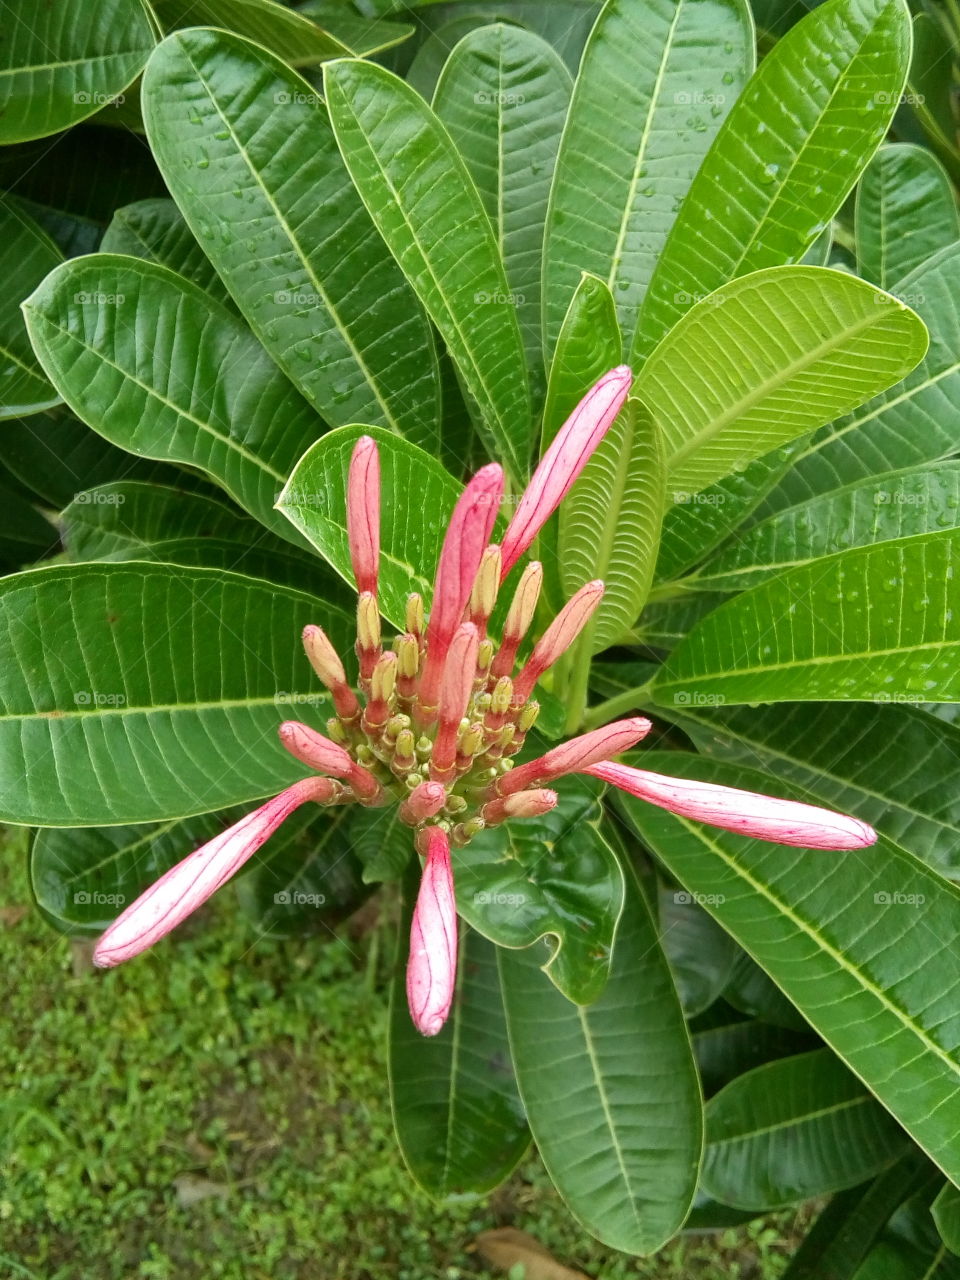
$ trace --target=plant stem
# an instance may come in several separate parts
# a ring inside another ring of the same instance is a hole
[[[587,730],[599,727],[629,711],[641,708],[646,704],[653,680],[646,684],[614,696],[590,709],[583,717],[583,727]]]

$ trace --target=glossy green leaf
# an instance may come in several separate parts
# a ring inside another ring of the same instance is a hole
[[[685,705],[670,711],[704,754],[745,765],[758,765],[803,787],[821,802],[841,811],[856,813],[946,877],[960,880],[960,726],[948,724],[915,705],[897,701],[895,695],[888,700],[847,706],[840,715],[834,703],[802,703],[753,708]]]
[[[758,841],[710,828],[617,793],[616,801],[632,827],[680,883],[701,895],[708,912],[756,959],[825,1040],[950,1178],[960,1176],[960,1028],[954,1010],[954,993],[960,981],[960,892],[883,836],[875,848],[855,853],[800,850]],[[733,768],[681,752],[646,752],[643,765],[669,774],[789,796],[787,785],[754,771]]]
[[[531,1140],[511,1063],[505,1016],[499,987],[495,946],[469,928],[461,925],[456,994],[449,1019],[439,1034],[426,1039],[412,1024],[406,1000],[405,975],[411,913],[416,891],[416,875],[407,895],[391,997],[389,1073],[396,1134],[406,1163],[417,1182],[434,1197],[485,1193],[499,1184],[514,1168]]]
[[[275,730],[290,715],[321,725],[327,701],[299,648],[298,637],[307,622],[322,623],[341,652],[347,652],[353,630],[352,619],[308,594],[217,570],[138,563],[46,567],[0,581],[0,814],[3,820],[29,825],[64,826],[148,822],[206,812],[272,795],[304,774],[304,767],[281,749]]]
[[[799,1032],[808,1030],[807,1022],[766,973],[745,951],[739,951],[723,993],[723,1000],[750,1018],[757,1018],[770,1025]]]
[[[702,1140],[701,1105],[689,1040],[667,964],[658,943],[656,927],[632,871],[628,869],[626,900],[610,978],[602,997],[586,1008],[571,1005],[540,971],[537,951],[497,951],[514,1067],[534,1140],[555,1186],[583,1227],[606,1244],[630,1253],[652,1254],[681,1226],[693,1199]]]
[[[658,908],[662,945],[675,979],[686,1016],[693,1017],[711,1006],[726,986],[736,955],[736,946],[686,890],[664,889],[659,892]]]
[[[165,31],[186,27],[214,27],[238,34],[255,42],[294,66],[314,64],[349,53],[349,49],[330,33],[308,17],[272,0],[150,0]]]
[[[909,144],[893,144],[881,148],[864,171],[858,188],[856,207],[856,239],[858,274],[885,289],[894,289],[902,279],[936,253],[960,239],[960,219],[950,178],[931,151]]]
[[[799,261],[836,213],[887,130],[902,91],[911,53],[909,14],[904,0],[829,0],[793,27],[765,58],[732,109],[690,188],[650,283],[638,325],[632,358],[638,364],[691,306],[735,278],[763,268]],[[841,156],[842,164],[824,158]]]
[[[106,253],[120,253],[164,265],[197,285],[221,303],[232,306],[232,300],[211,262],[204,254],[174,202],[168,199],[156,198],[125,206],[117,210],[100,243],[100,249]]]
[[[771,1209],[852,1187],[880,1173],[903,1154],[910,1140],[896,1122],[828,1048],[762,1065],[728,1084],[706,1106],[706,1145],[701,1184],[708,1195],[736,1207]]]
[[[152,56],[144,81],[145,120],[153,151],[185,219],[253,329],[278,364],[333,426],[360,421],[385,425],[437,451],[439,382],[433,342],[426,316],[370,221],[341,161],[327,115],[316,91],[275,57],[237,36],[195,29],[168,37]]]
[[[696,574],[696,586],[711,590],[741,590],[781,572],[849,548],[925,534],[960,525],[960,462],[944,462],[932,467],[908,469],[890,473],[840,489],[778,513],[744,531]]]
[[[654,687],[654,697],[662,705],[711,697],[716,705],[741,702],[900,699],[909,697],[960,701],[960,677],[955,654],[960,641],[960,585],[954,566],[960,553],[960,534],[949,530],[851,550],[788,571],[737,597],[709,614],[671,655]]]
[[[58,404],[60,398],[47,379],[31,347],[20,310],[20,302],[63,260],[59,250],[37,224],[6,200],[0,203],[0,268],[4,282],[4,295],[0,310],[0,419],[24,416]]]
[[[536,388],[542,395],[543,369],[541,326],[541,254],[548,199],[572,86],[571,78],[559,55],[541,38],[519,27],[500,23],[471,32],[457,45],[446,64],[436,88],[432,106],[450,134],[474,180],[496,234],[510,292],[513,297],[528,364]]]
[[[559,574],[564,594],[570,596],[586,582],[602,578],[607,589],[577,651],[579,655],[601,651],[618,641],[633,626],[646,600],[656,562],[660,521],[663,513],[666,476],[659,425],[640,401],[631,399],[593,454],[561,508],[558,546]]]
[[[54,271],[24,304],[28,330],[44,368],[72,409],[107,439],[137,454],[192,465],[209,475],[268,528],[300,546],[301,539],[273,506],[298,458],[324,429],[322,422],[286,380],[241,321],[193,285],[164,267],[119,255],[96,255],[68,262]]]
[[[671,650],[707,616],[729,597],[724,592],[698,592],[684,589],[681,593],[664,600],[652,600],[646,607],[636,630],[637,635],[645,645]],[[706,705],[716,705],[712,702]]]
[[[354,851],[361,862],[364,884],[374,884],[380,881],[400,881],[411,862],[414,849],[414,837],[410,827],[399,819],[399,806],[388,809],[356,809],[351,826],[351,836]]]
[[[59,534],[50,522],[23,496],[4,484],[0,484],[0,565],[7,569],[21,567],[59,550]]]
[[[387,50],[409,39],[416,29],[413,25],[409,23],[362,17],[342,5],[339,0],[309,0],[298,6],[298,12],[312,19],[344,46],[351,55],[365,57]]]
[[[941,1181],[934,1176],[928,1178],[922,1188],[897,1210],[884,1229],[879,1240],[855,1275],[853,1280],[960,1280],[960,1261],[940,1238],[932,1218],[932,1205]]]
[[[766,1062],[793,1055],[814,1047],[819,1042],[811,1030],[804,1032],[774,1025],[745,1015],[721,999],[690,1022],[693,1047],[704,1092],[708,1097],[738,1076]]]
[[[404,625],[406,599],[411,592],[421,592],[429,609],[433,580],[446,528],[462,488],[437,461],[415,446],[383,429],[347,426],[327,435],[306,453],[296,467],[278,501],[279,509],[349,584],[354,585],[346,523],[346,489],[350,458],[357,440],[366,433],[378,443],[381,465],[381,549],[378,599],[381,612],[398,628]]]
[[[941,1239],[953,1254],[960,1254],[960,1191],[952,1183],[946,1183],[933,1202],[931,1212]]]
[[[945,33],[942,23],[933,13],[921,11],[915,14],[913,21],[914,52],[908,77],[908,100],[911,111],[917,118],[935,150],[954,173],[960,160],[960,149],[952,103],[953,83],[952,59],[944,56]]]
[[[584,52],[560,152],[544,236],[544,335],[547,354],[552,352],[572,294],[584,269],[603,279],[612,292],[628,350],[632,343],[639,307],[679,207],[703,159],[754,65],[753,26],[747,5],[738,0],[609,0],[593,29]]]
[[[478,414],[478,423],[488,446],[517,477],[526,475],[530,447],[531,408],[520,330],[496,239],[481,198],[448,132],[418,94],[395,76],[374,64],[346,60],[325,65],[324,81],[332,125],[354,183],[390,249],[420,297],[450,351]]]
[[[816,434],[764,506],[766,514],[863,478],[947,457],[957,451],[958,436],[955,424],[960,404],[960,245],[946,249],[897,285],[898,297],[908,301],[926,325],[931,338],[927,354],[904,380]]]
[[[535,947],[537,962],[565,999],[587,1006],[601,995],[607,982],[624,899],[623,876],[616,854],[598,827],[602,814],[593,780],[571,777],[562,782],[558,807],[542,818],[514,822],[483,832],[456,854],[456,886],[458,910],[471,926],[500,947],[525,949],[547,936],[547,944]]]
[[[899,381],[925,354],[928,338],[921,320],[903,303],[846,273],[811,267],[773,267],[735,280],[688,311],[643,366],[635,382],[635,393],[647,404],[662,430],[670,485],[679,491],[696,492],[740,467],[819,426]]]
[[[7,144],[54,134],[91,116],[120,93],[138,76],[155,41],[152,27],[141,0],[85,0],[85,4],[38,4],[33,0],[12,0],[6,5],[5,32],[0,59],[0,143]]]

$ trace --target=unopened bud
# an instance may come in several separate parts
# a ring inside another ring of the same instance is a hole
[[[534,647],[532,654],[515,681],[515,688],[518,698],[526,699],[542,675],[567,651],[584,629],[601,602],[604,592],[603,581],[596,580],[586,584],[569,600]]]
[[[456,824],[451,833],[451,842],[460,847],[465,846],[472,839],[483,831],[486,825],[482,818],[476,817],[465,823]]]
[[[376,598],[371,592],[363,592],[358,598],[357,621],[357,652],[360,662],[361,680],[365,682],[370,680],[374,666],[380,656],[381,646],[381,635],[380,618]]]
[[[452,794],[447,797],[445,807],[447,813],[451,816],[455,816],[465,811],[468,807],[468,802],[463,796]]]
[[[447,799],[445,788],[439,782],[425,781],[418,784],[400,807],[399,814],[401,820],[411,826],[415,826],[434,817],[443,809]]]
[[[414,735],[408,727],[400,731],[397,736],[393,762],[396,769],[407,771],[413,769],[416,764],[415,744]]]
[[[558,802],[558,796],[554,791],[538,789],[519,792],[502,799],[495,799],[482,807],[481,815],[488,825],[495,825],[511,818],[532,818],[541,816],[555,808]]]
[[[517,722],[520,732],[526,734],[535,724],[538,718],[541,709],[540,703],[535,700],[526,704],[521,710]]]
[[[407,597],[405,615],[405,628],[406,632],[413,635],[419,642],[423,636],[425,628],[425,616],[423,600],[419,593],[412,593]]]
[[[468,619],[475,624],[482,635],[495,606],[500,582],[502,560],[499,545],[490,545],[484,552],[471,593],[468,608]]]
[[[312,667],[332,696],[338,716],[347,721],[353,720],[359,712],[359,704],[348,684],[343,664],[333,645],[322,628],[309,624],[301,634],[305,652]]]
[[[517,586],[504,626],[501,646],[492,663],[492,674],[497,677],[508,675],[512,672],[519,647],[533,620],[543,581],[543,568],[539,562],[531,562],[524,571]]]
[[[406,633],[397,636],[393,642],[398,661],[397,672],[399,690],[402,696],[411,696],[415,691],[415,683],[419,668],[420,658],[419,644],[415,635],[411,633]]]
[[[326,721],[327,734],[336,743],[342,746],[346,746],[349,742],[344,726],[338,718],[332,717]]]
[[[355,446],[349,468],[346,498],[346,519],[349,549],[358,592],[376,594],[380,548],[380,466],[377,446],[370,436],[362,436]]]

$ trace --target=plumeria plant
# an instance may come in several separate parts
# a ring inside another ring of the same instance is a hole
[[[375,891],[386,930],[400,919],[386,1059],[399,1144],[413,1177],[435,1197],[482,1195],[509,1176],[532,1141],[569,1209],[592,1235],[629,1254],[653,1253],[681,1229],[713,1229],[817,1197],[833,1197],[787,1270],[788,1277],[953,1276],[960,1251],[960,763],[960,318],[960,231],[933,46],[903,0],[830,0],[811,8],[769,0],[480,0],[470,3],[83,0],[69,10],[19,5],[16,38],[0,43],[0,215],[9,286],[0,308],[0,491],[0,820],[34,828],[29,864],[39,909],[64,933],[92,938],[98,966],[174,963],[180,924],[219,890],[235,894],[252,927],[314,954]]]

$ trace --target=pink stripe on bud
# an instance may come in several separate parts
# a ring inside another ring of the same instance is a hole
[[[517,585],[504,626],[501,646],[493,661],[491,673],[496,678],[510,675],[513,670],[517,652],[533,620],[543,583],[543,568],[539,562],[534,561],[527,565]]]
[[[600,603],[604,593],[603,581],[595,580],[582,587],[565,605],[535,646],[529,660],[514,681],[515,696],[523,702],[527,699],[540,678],[574,642],[587,624]]]
[[[459,627],[450,645],[443,671],[438,710],[439,724],[431,758],[431,777],[445,782],[455,770],[458,734],[471,699],[476,671],[479,642],[477,627],[470,622]]]
[[[440,827],[428,828],[426,861],[412,921],[406,984],[409,1009],[414,1025],[425,1036],[435,1036],[442,1028],[449,1014],[455,990],[457,957],[457,920],[449,842],[446,834]]]
[[[505,577],[520,557],[531,545],[542,527],[566,496],[620,411],[628,396],[633,376],[629,366],[618,366],[602,377],[580,402],[549,446],[522,497],[502,543],[503,563],[502,572]]]
[[[357,442],[350,461],[346,500],[346,518],[349,549],[358,592],[377,593],[380,547],[380,464],[377,445],[370,436],[362,436]]]
[[[353,760],[347,751],[341,746],[299,722],[288,721],[281,724],[278,731],[281,743],[290,754],[311,768],[347,782],[360,798],[371,800],[378,798],[381,790],[380,785],[371,773]]]
[[[167,872],[130,905],[99,939],[94,952],[94,964],[108,969],[151,947],[197,909],[248,861],[290,814],[305,802],[331,803],[339,797],[340,785],[326,778],[309,778],[296,783],[190,854]]]
[[[869,825],[855,818],[815,806],[710,783],[669,777],[612,762],[602,762],[589,767],[585,771],[641,799],[679,815],[761,840],[809,848],[839,850],[864,848],[876,842],[877,834]]]
[[[347,721],[354,719],[359,711],[359,704],[347,681],[345,670],[338,654],[324,631],[318,626],[308,625],[301,634],[306,655],[313,669],[331,693],[338,716]]]
[[[488,802],[481,810],[481,817],[488,826],[495,825],[511,818],[532,818],[541,816],[555,808],[558,802],[557,792],[549,790],[527,790]]]
[[[417,825],[434,817],[443,809],[447,799],[447,792],[442,783],[433,781],[424,781],[415,788],[400,807],[400,819],[410,825]]]
[[[642,739],[652,728],[651,722],[643,717],[636,717],[614,722],[575,738],[552,749],[540,758],[510,770],[494,784],[495,793],[505,797],[535,785],[552,780],[569,773],[583,771],[589,766],[629,749]]]

